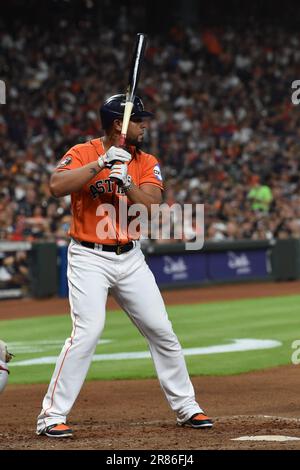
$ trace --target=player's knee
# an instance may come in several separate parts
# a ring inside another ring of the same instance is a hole
[[[104,328],[104,322],[95,323],[89,322],[77,326],[74,332],[74,334],[71,340],[73,344],[80,344],[81,348],[87,351],[87,352],[95,348]]]
[[[149,340],[155,338],[155,342],[159,343],[164,346],[164,348],[180,351],[181,347],[177,337],[172,328],[171,324],[167,322],[165,325],[159,325],[161,326],[153,325],[149,327],[147,334]]]
[[[177,337],[173,332],[173,334],[163,340],[164,347],[174,352],[174,351],[181,352],[181,347]]]

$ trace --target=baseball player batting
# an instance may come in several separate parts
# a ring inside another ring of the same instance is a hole
[[[159,381],[171,408],[176,414],[178,424],[198,428],[208,428],[213,425],[212,420],[206,416],[195,399],[194,389],[189,377],[181,347],[169,320],[163,300],[153,275],[145,261],[138,237],[134,237],[119,223],[119,209],[121,201],[131,204],[141,204],[150,212],[152,204],[161,204],[163,185],[158,159],[140,149],[147,123],[153,114],[145,110],[141,99],[128,92],[110,97],[100,108],[100,115],[104,136],[73,147],[64,155],[50,179],[50,189],[53,196],[60,197],[71,194],[72,208],[71,239],[68,250],[68,276],[70,308],[73,325],[71,336],[67,339],[59,357],[47,392],[44,398],[41,412],[38,417],[37,434],[57,438],[72,437],[73,431],[67,424],[67,417],[84,383],[96,346],[105,324],[106,303],[109,290],[140,332],[147,339]],[[108,216],[109,233],[99,230],[99,215],[104,206],[114,208],[116,216],[111,221]],[[124,116],[129,107],[128,123],[124,126]],[[120,142],[127,148],[119,147]],[[138,71],[135,65],[132,71]]]

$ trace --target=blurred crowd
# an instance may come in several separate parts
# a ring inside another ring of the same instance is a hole
[[[247,28],[187,28],[175,27],[166,33],[151,36],[143,69],[139,91],[147,107],[155,113],[155,119],[150,122],[144,145],[144,150],[157,156],[161,163],[165,183],[164,200],[168,205],[194,203],[205,204],[205,236],[206,240],[263,239],[300,237],[300,110],[291,102],[292,82],[300,77],[300,33],[292,33],[275,26],[260,27],[252,25]],[[0,23],[0,78],[7,82],[7,104],[0,107],[0,240],[30,240],[41,239],[65,241],[70,222],[70,198],[66,197],[58,200],[50,196],[48,185],[49,175],[65,151],[73,145],[101,135],[98,111],[101,103],[106,97],[124,90],[134,36],[126,30],[126,17],[121,14],[113,29],[96,27],[91,18],[74,23],[58,19],[54,28],[17,23],[9,28]]]
[[[27,252],[23,251],[19,251],[15,252],[0,252],[0,299],[5,297],[5,293],[3,296],[3,289],[20,289],[24,293],[28,292],[29,284],[29,270]]]

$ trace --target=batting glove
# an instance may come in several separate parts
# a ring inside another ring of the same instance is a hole
[[[113,146],[109,148],[109,149],[106,153],[98,158],[98,164],[101,169],[105,168],[111,168],[114,163],[116,161],[124,163],[129,163],[132,158],[130,153],[120,147]]]
[[[128,174],[128,168],[126,164],[124,162],[123,164],[115,163],[112,167],[109,177],[110,179],[113,178],[117,180],[119,186],[121,186],[124,190],[128,190],[131,186],[132,182],[131,176],[129,175]]]
[[[0,361],[7,363],[11,360],[14,355],[12,353],[8,352],[7,346],[5,342],[1,340],[0,341]]]

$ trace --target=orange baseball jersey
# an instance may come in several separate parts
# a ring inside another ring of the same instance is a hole
[[[78,191],[71,194],[72,214],[72,221],[69,234],[74,239],[102,244],[124,244],[132,240],[140,237],[128,234],[128,223],[131,218],[121,221],[120,215],[120,203],[127,201],[127,197],[120,187],[109,179],[110,169],[106,168],[101,171]],[[163,190],[162,177],[158,161],[154,156],[141,151],[136,152],[134,147],[131,147],[132,160],[128,163],[128,172],[136,186],[140,187],[144,184],[152,184]],[[56,171],[66,171],[75,169],[97,160],[105,151],[102,140],[98,138],[85,143],[76,145],[67,151],[57,166]],[[115,212],[110,212],[113,205]],[[128,199],[128,208],[131,203]]]

